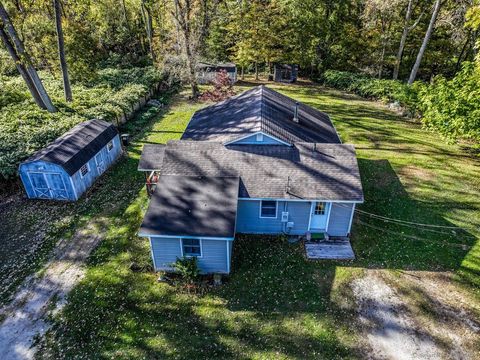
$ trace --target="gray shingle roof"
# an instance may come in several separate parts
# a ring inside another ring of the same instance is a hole
[[[298,103],[298,112],[299,124],[293,121],[296,102],[292,99],[264,86],[259,86],[219,103],[197,111],[193,116],[182,137],[183,140],[217,141],[226,143],[241,137],[261,131],[290,143],[299,142],[334,143],[341,142],[335,129],[328,115],[304,104]]]
[[[71,176],[76,172],[111,140],[119,133],[113,124],[100,120],[95,119],[80,123],[48,145],[48,146],[40,150],[30,157],[24,162],[44,161],[59,165]]]
[[[188,176],[174,176],[162,175],[159,179],[158,185],[153,195],[148,209],[143,220],[140,230],[140,234],[145,235],[218,237],[227,238],[233,238],[235,234],[235,225],[238,197],[239,177],[210,177]]]
[[[313,199],[335,201],[363,201],[363,193],[354,145],[331,144],[297,143],[293,146],[237,145],[226,145],[216,142],[182,141],[169,141],[164,151],[162,162],[155,165],[162,175],[219,177],[226,176],[240,176],[239,196],[247,198],[258,198]]]
[[[143,147],[142,153],[139,161],[138,168],[139,171],[152,171],[156,169],[156,164],[160,164],[163,162],[163,158],[165,149],[165,145],[159,144],[145,144]]]

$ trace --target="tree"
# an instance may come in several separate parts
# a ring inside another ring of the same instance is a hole
[[[191,89],[191,94],[192,98],[197,98],[199,94],[199,90],[196,76],[197,52],[199,41],[199,32],[198,30],[195,16],[198,12],[198,3],[194,0],[174,0],[175,11],[172,11],[172,15],[178,26],[178,28],[182,35],[183,39],[183,52],[185,59],[187,70],[187,76]]]
[[[156,59],[153,42],[154,31],[153,28],[153,23],[151,11],[151,4],[149,4],[147,0],[142,0],[141,5],[141,10],[146,32],[149,45],[150,54],[152,58],[152,61],[155,63]]]
[[[61,13],[60,0],[53,0],[57,36],[58,48],[58,52],[61,68],[63,79],[64,94],[67,102],[72,101],[72,93],[69,78],[67,64],[65,54],[65,50],[63,33],[62,22],[62,17]]]
[[[396,57],[395,62],[393,74],[393,79],[397,81],[399,72],[402,57],[405,46],[406,40],[409,33],[411,31],[417,26],[420,20],[423,15],[423,11],[419,16],[415,22],[411,26],[409,25],[411,18],[413,10],[413,0],[408,0],[408,3],[406,11],[405,20],[399,46]]]
[[[435,0],[434,7],[433,5],[433,10],[429,25],[427,30],[423,41],[418,53],[415,63],[413,67],[407,84],[411,85],[415,81],[418,70],[429,41],[433,31],[435,24],[440,8],[441,4],[441,0]]]
[[[36,90],[36,94],[31,92],[36,101],[42,100],[36,103],[43,109],[46,109],[50,112],[56,112],[56,109],[51,100],[36,70],[33,66],[29,56],[10,19],[2,3],[0,1],[0,17],[2,30],[2,40],[5,36],[7,41],[3,40],[4,44],[6,45],[8,50],[9,45],[13,49],[14,55],[11,54],[13,60],[21,63],[25,71],[24,73],[28,78],[26,82],[29,89],[32,84]]]

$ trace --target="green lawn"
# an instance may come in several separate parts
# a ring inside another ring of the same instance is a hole
[[[143,143],[160,143],[179,138],[193,112],[205,104],[192,104],[178,95],[168,108],[141,132],[128,151],[128,157],[120,161],[102,180],[105,187],[98,187],[88,198],[101,210],[86,212],[81,221],[102,221],[106,237],[90,259],[86,278],[73,291],[63,312],[53,319],[54,326],[42,344],[40,354],[54,358],[290,358],[358,358],[365,351],[354,317],[353,300],[348,281],[362,274],[362,268],[436,270],[453,270],[467,291],[478,293],[479,281],[480,172],[478,161],[465,155],[458,146],[445,144],[437,135],[423,132],[418,125],[398,117],[380,105],[340,92],[305,84],[271,86],[285,94],[329,113],[344,142],[356,144],[366,200],[361,210],[414,222],[454,226],[456,229],[430,231],[387,223],[358,215],[354,228],[353,244],[358,260],[351,262],[310,262],[305,260],[300,245],[292,245],[277,237],[239,237],[234,243],[233,274],[224,285],[200,295],[188,294],[165,284],[157,283],[155,274],[148,272],[132,272],[129,268],[132,261],[146,266],[151,262],[148,243],[136,234],[148,201],[136,167]]]

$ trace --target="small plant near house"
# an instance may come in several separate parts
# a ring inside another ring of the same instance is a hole
[[[187,288],[192,288],[195,284],[199,278],[199,273],[198,262],[196,257],[185,257],[181,258],[177,258],[176,263],[173,263],[173,267],[180,276],[182,280],[183,284],[185,284]]]
[[[234,95],[233,85],[230,79],[226,70],[220,70],[217,74],[215,79],[212,84],[214,89],[205,91],[201,96],[200,99],[204,101],[212,101],[216,102],[224,100]]]

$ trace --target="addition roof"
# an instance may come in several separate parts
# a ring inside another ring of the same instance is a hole
[[[235,224],[237,208],[239,181],[238,177],[181,176],[180,176],[162,175],[160,177],[139,231],[142,236],[177,236],[225,238],[233,239],[235,232]]]

